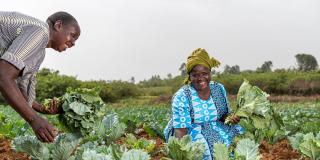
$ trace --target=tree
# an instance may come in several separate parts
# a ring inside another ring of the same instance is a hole
[[[304,71],[308,71],[315,70],[318,68],[318,64],[316,58],[313,56],[308,54],[304,54],[303,53],[299,54],[296,54],[295,56],[298,66],[298,70]]]
[[[256,71],[259,72],[270,72],[273,70],[271,69],[273,65],[272,62],[273,61],[265,61],[262,65],[262,66],[257,68]]]
[[[224,69],[223,73],[230,74],[239,74],[240,72],[240,67],[237,65],[231,66],[231,67],[228,65],[227,64],[224,68]]]
[[[169,79],[169,80],[173,78],[172,74],[170,73],[167,74],[167,79]]]
[[[211,72],[212,75],[219,74],[219,72],[214,69],[212,69]]]
[[[129,82],[134,84],[135,82],[135,78],[132,76],[130,80],[131,81]]]
[[[186,76],[187,74],[186,68],[186,64],[184,63],[183,62],[180,66],[179,71],[181,72],[181,76]]]

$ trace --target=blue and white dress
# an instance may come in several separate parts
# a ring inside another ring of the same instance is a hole
[[[213,145],[218,142],[226,144],[229,147],[234,137],[239,134],[243,134],[244,130],[240,125],[227,125],[220,121],[222,117],[230,112],[230,109],[228,105],[227,100],[226,92],[223,85],[219,83],[215,82],[210,82],[210,89],[211,95],[208,100],[204,100],[200,99],[196,90],[190,85],[186,85],[179,89],[175,94],[172,100],[172,111],[173,115],[171,121],[170,119],[173,128],[188,128],[188,134],[192,137],[192,141],[199,141],[204,143],[206,148],[204,155],[203,160],[213,160]],[[168,131],[169,123],[164,132],[166,136]]]

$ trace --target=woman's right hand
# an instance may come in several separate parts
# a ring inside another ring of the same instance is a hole
[[[181,138],[185,135],[187,134],[187,129],[185,128],[175,128],[174,130],[174,134],[176,138]]]
[[[31,126],[36,136],[40,141],[45,142],[53,142],[55,138],[57,135],[57,129],[54,128],[48,121],[44,119],[39,116],[35,116],[35,118],[29,123]]]

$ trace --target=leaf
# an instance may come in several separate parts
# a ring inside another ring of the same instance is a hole
[[[112,156],[106,154],[100,153],[98,153],[94,150],[86,150],[82,155],[82,159],[85,160],[113,160]]]
[[[78,144],[80,143],[81,139],[77,137],[79,136],[75,134],[65,134],[63,135],[59,135],[51,152],[52,152],[52,156],[51,156],[53,160],[68,160],[71,156],[71,154],[75,151]]]
[[[191,137],[190,135],[186,135],[180,139],[174,137],[170,137],[168,143],[167,148],[169,152],[168,154],[170,157],[171,158],[175,160],[201,160],[203,156],[205,149],[205,147],[203,143],[198,141],[197,142],[193,142],[191,141]]]
[[[225,144],[219,143],[215,143],[214,146],[214,154],[215,160],[227,160],[229,159],[229,155],[227,146]]]
[[[19,152],[23,152],[28,154],[29,155],[33,158],[37,159],[48,160],[49,158],[49,151],[47,147],[39,141],[37,139],[35,136],[23,136],[21,137],[17,137],[13,140],[12,145],[12,147],[15,151]]]
[[[89,102],[87,103],[101,102],[102,100],[99,96],[95,95],[82,94],[81,97],[82,97],[84,101]]]
[[[259,144],[257,144],[253,141],[247,138],[245,139],[240,140],[237,144],[236,149],[235,151],[237,155],[244,156],[246,160],[254,160],[258,159],[258,148]]]
[[[131,150],[130,150],[124,153],[123,154],[121,158],[121,160],[149,160],[150,158],[150,156],[145,152],[141,150],[133,149]]]
[[[262,117],[260,117],[256,115],[252,115],[250,118],[253,120],[253,124],[255,128],[259,129],[263,129],[268,127],[270,122],[266,119]]]
[[[87,113],[92,113],[92,112],[88,106],[82,103],[76,101],[71,103],[70,103],[69,107],[77,114],[81,116],[85,115]]]
[[[299,148],[302,153],[307,156],[313,160],[319,160],[320,158],[320,147],[317,146],[315,142],[311,140],[306,140],[308,141],[305,141],[299,145]]]

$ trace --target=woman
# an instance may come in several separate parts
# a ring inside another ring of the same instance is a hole
[[[191,136],[193,141],[198,141],[203,142],[206,148],[203,159],[205,160],[209,160],[213,159],[213,145],[218,142],[226,144],[229,147],[234,137],[235,136],[243,133],[243,128],[238,125],[228,125],[224,124],[224,119],[226,118],[230,111],[227,101],[226,92],[222,84],[211,81],[211,68],[219,66],[220,62],[214,59],[209,57],[208,53],[203,49],[197,49],[188,57],[186,66],[188,75],[184,86],[179,89],[175,94],[172,100],[172,108],[173,116],[164,132],[166,139],[173,135],[178,138],[180,138],[188,134]],[[240,118],[236,116],[231,116],[231,123],[238,123]]]

